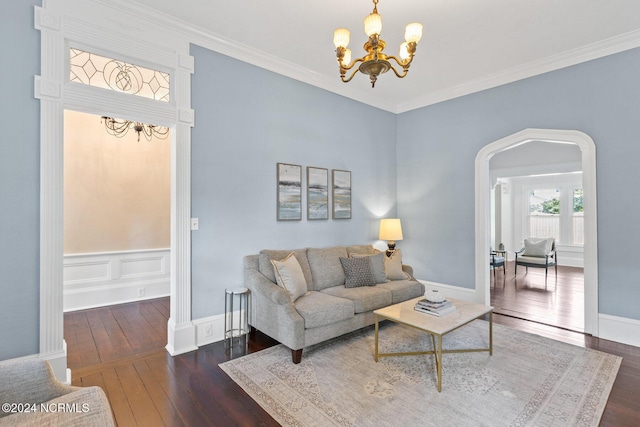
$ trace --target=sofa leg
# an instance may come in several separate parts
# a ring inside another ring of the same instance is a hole
[[[300,349],[296,350],[291,350],[292,354],[292,360],[294,364],[299,364],[301,361],[303,349]]]

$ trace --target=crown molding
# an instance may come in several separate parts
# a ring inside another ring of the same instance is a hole
[[[400,113],[427,106],[496,87],[538,75],[568,67],[628,50],[640,47],[640,30],[636,30],[575,49],[534,61],[459,85],[453,86],[399,105],[396,112]]]
[[[635,48],[640,47],[640,30],[636,30],[607,39],[531,62],[480,78],[447,88],[397,104],[374,95],[369,91],[360,90],[329,77],[247,45],[243,45],[207,30],[162,12],[145,8],[141,5],[123,0],[93,0],[99,3],[117,5],[120,12],[135,14],[139,20],[147,20],[156,24],[160,21],[169,29],[185,36],[187,41],[241,61],[374,107],[397,114],[424,107],[528,78]]]

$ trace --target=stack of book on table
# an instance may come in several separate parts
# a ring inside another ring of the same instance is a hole
[[[418,301],[414,308],[417,312],[425,313],[436,316],[442,316],[450,313],[455,311],[456,307],[449,301],[445,300],[441,302],[432,302],[425,298]]]

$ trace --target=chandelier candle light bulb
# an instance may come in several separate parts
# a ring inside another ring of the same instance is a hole
[[[368,38],[367,42],[363,46],[367,54],[362,57],[351,61],[351,51],[347,48],[350,38],[349,29],[339,28],[334,31],[334,41],[341,79],[345,83],[350,81],[358,71],[369,76],[373,89],[379,75],[391,70],[400,78],[405,77],[415,54],[417,43],[421,39],[423,26],[419,23],[410,23],[405,28],[405,42],[401,44],[399,57],[383,54],[386,43],[380,37],[382,29],[382,19],[377,10],[378,0],[373,0],[374,7],[372,12],[364,20],[364,28]],[[356,64],[361,64],[354,69],[350,76],[346,77],[346,72],[354,68]],[[399,71],[391,64],[391,59],[403,70]]]

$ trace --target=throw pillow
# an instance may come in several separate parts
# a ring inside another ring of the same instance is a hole
[[[524,242],[525,249],[523,253],[524,256],[543,257],[550,251],[548,239],[525,239]]]
[[[400,249],[396,249],[389,258],[385,253],[384,260],[384,266],[385,272],[387,279],[392,280],[404,280],[410,278],[402,269],[402,255]]]
[[[368,258],[362,258],[358,257],[354,258],[347,258],[339,257],[344,271],[345,277],[345,288],[351,288],[365,286],[375,286],[376,281],[371,270],[371,264]]]
[[[366,258],[369,260],[371,267],[371,271],[374,277],[376,283],[383,283],[387,282],[387,279],[384,268],[384,261],[385,253],[380,252],[374,255],[369,255],[352,253],[350,256],[352,258]]]
[[[272,266],[273,264],[277,284],[288,292],[293,302],[294,302],[301,296],[307,292],[307,286],[302,269],[298,261],[293,252],[285,258],[279,261],[277,260],[271,260]]]

